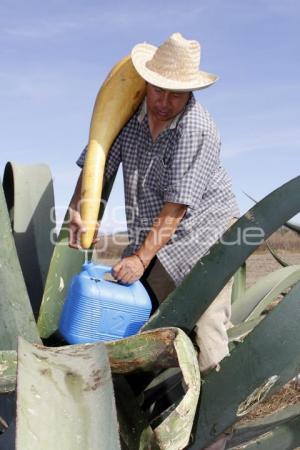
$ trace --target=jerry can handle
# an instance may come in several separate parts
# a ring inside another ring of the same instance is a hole
[[[112,267],[99,265],[95,265],[94,263],[85,263],[83,266],[83,270],[86,270],[88,274],[92,277],[96,279],[100,279],[104,280],[104,278],[103,278],[106,273],[111,273]]]

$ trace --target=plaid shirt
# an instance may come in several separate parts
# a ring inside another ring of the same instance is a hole
[[[137,250],[145,239],[155,219],[159,214],[165,202],[171,202],[188,205],[187,210],[170,241],[156,255],[177,285],[182,279],[225,231],[232,217],[239,215],[238,207],[231,189],[230,179],[220,164],[219,156],[220,150],[220,138],[214,122],[206,110],[197,102],[192,94],[183,112],[174,119],[169,127],[160,134],[153,143],[148,123],[146,105],[145,101],[121,131],[110,150],[105,167],[105,178],[108,179],[115,173],[122,161],[123,170],[126,212],[129,239],[129,243],[122,256],[129,256]],[[76,163],[82,168],[84,161],[86,148]]]

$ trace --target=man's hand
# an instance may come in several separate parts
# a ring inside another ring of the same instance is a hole
[[[112,274],[114,278],[121,282],[125,284],[131,284],[141,278],[144,272],[144,267],[140,259],[135,255],[133,255],[122,259],[112,267]]]
[[[80,213],[74,208],[70,206],[69,207],[69,247],[77,249],[81,248],[80,242],[80,238],[82,233],[86,232],[86,228],[84,227]],[[95,231],[94,238],[92,243],[94,244],[98,242],[99,240],[97,236],[98,234],[99,224],[98,222]]]
[[[75,209],[70,206],[69,209],[69,246],[72,248],[79,249],[80,247],[80,239],[81,233],[85,232],[86,230],[83,224],[80,213]]]
[[[169,240],[175,231],[179,223],[186,212],[187,205],[166,202],[162,208],[159,215],[155,221],[144,242],[136,252],[136,254],[122,259],[112,268],[112,274],[117,280],[127,284],[130,284],[137,280],[141,277],[153,258],[157,253]]]

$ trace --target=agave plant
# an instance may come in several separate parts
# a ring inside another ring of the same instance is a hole
[[[260,421],[250,421],[245,425],[239,425],[240,418],[300,372],[300,308],[300,266],[285,267],[259,281],[250,290],[245,288],[245,261],[259,243],[240,242],[235,245],[224,245],[221,241],[196,265],[182,283],[164,302],[138,335],[115,342],[80,345],[58,346],[55,337],[62,306],[71,277],[79,271],[85,258],[84,254],[68,247],[66,226],[62,226],[59,236],[55,238],[53,218],[48,214],[54,207],[51,173],[45,166],[22,166],[8,163],[0,192],[0,219],[1,229],[0,278],[1,286],[0,309],[0,431],[0,448],[13,449],[16,429],[16,449],[119,449],[204,449],[221,436],[227,436],[227,448],[236,448],[242,444],[244,448],[291,449],[300,444],[300,406],[288,407]],[[221,362],[220,370],[211,372],[202,383],[200,399],[200,376],[193,345],[189,337],[197,319],[206,309],[234,273],[233,328],[228,332],[231,343],[231,354]],[[259,227],[266,238],[300,210],[299,192],[300,182],[300,176],[285,184],[258,203],[224,234],[223,242],[237,242],[237,237],[250,227]],[[265,314],[266,306],[283,291],[294,286],[285,297],[270,313]],[[108,197],[112,182],[103,195]]]
[[[2,291],[0,305],[1,310],[0,389],[0,424],[4,433],[0,434],[0,448],[29,450],[63,448],[72,450],[86,448],[90,450],[128,448],[170,448],[177,449],[184,448],[188,442],[200,392],[200,376],[194,347],[184,332],[175,328],[152,331],[115,342],[54,347],[44,346],[51,334],[56,331],[61,308],[70,277],[79,271],[85,255],[68,247],[66,230],[64,226],[53,249],[53,226],[53,189],[50,171],[44,166],[23,167],[8,163],[5,170],[3,185],[0,190],[1,258],[0,278]],[[172,368],[177,369],[182,377],[182,396],[175,408],[155,426],[151,427],[140,411],[138,402],[126,381],[120,375],[138,371],[160,371]],[[115,376],[114,380],[119,426],[117,420],[111,373]],[[17,394],[17,401],[15,406],[15,390]]]

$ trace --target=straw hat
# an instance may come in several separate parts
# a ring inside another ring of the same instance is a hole
[[[194,40],[187,40],[179,33],[174,33],[158,48],[150,44],[145,43],[137,44],[133,49],[131,53],[131,58],[136,69],[143,79],[156,86],[165,89],[175,91],[190,91],[205,88],[214,83],[219,78],[215,75],[199,70],[201,50],[199,42]]]

